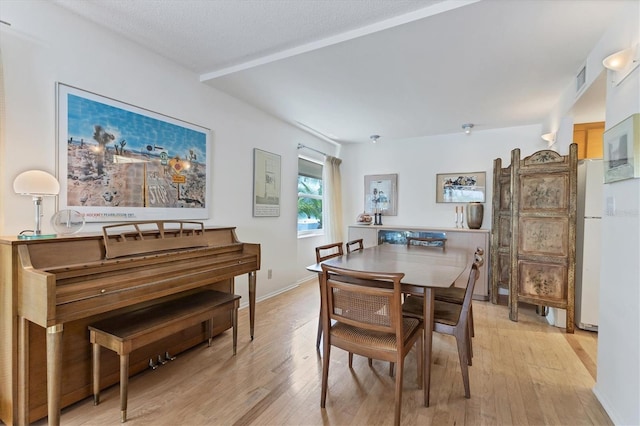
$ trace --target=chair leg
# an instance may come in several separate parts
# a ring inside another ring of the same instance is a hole
[[[417,350],[416,357],[417,361],[418,377],[418,385],[419,389],[423,389],[424,362],[424,345],[423,338],[422,336],[418,339],[417,346]]]
[[[460,366],[462,375],[465,392],[465,398],[470,399],[470,389],[469,380],[468,363],[467,356],[468,358],[467,337],[466,335],[468,330],[464,330],[455,334],[458,350]]]
[[[389,364],[389,376],[392,377],[393,377],[394,373],[394,364],[395,363],[391,362]]]
[[[353,358],[353,354],[354,353],[350,352],[348,354],[348,365],[351,370],[352,368]],[[371,367],[371,359],[369,359],[369,363]]]
[[[326,398],[328,383],[329,357],[330,359],[330,345],[325,341],[323,349],[323,365],[322,376],[321,399],[321,405],[320,403],[321,408],[325,408]]]
[[[404,357],[400,356],[397,362],[397,368],[395,380],[395,402],[394,423],[396,426],[400,425],[401,416],[402,398],[403,376],[403,371]]]
[[[469,306],[468,323],[471,337],[475,337],[475,333],[473,317],[473,311],[472,304],[471,302]]]
[[[317,339],[316,343],[316,347],[319,352],[320,349],[320,345],[322,334],[322,314],[320,311],[318,322]]]
[[[472,346],[472,339],[469,327],[466,327],[465,334],[466,343],[467,349],[467,365],[472,366],[473,351]]]

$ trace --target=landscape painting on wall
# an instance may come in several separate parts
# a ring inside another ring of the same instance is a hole
[[[605,132],[603,137],[604,167],[604,183],[611,183],[622,180],[640,177],[640,113],[637,113],[624,120]]]
[[[210,205],[208,194],[210,186],[209,149],[210,131],[205,128],[59,83],[57,87],[58,97],[58,177],[61,187],[59,199],[60,209],[76,210],[84,215],[86,222],[101,222],[168,219],[207,219]]]
[[[470,173],[460,173],[436,174],[436,203],[456,203],[479,202],[485,202],[486,172],[472,172]]]

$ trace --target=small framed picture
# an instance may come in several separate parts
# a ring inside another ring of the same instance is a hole
[[[466,172],[462,173],[436,174],[436,203],[456,203],[479,202],[485,202],[486,176],[486,172]]]
[[[397,174],[386,174],[384,175],[365,175],[365,186],[364,196],[365,208],[365,212],[370,213],[381,213],[386,216],[397,216]]]
[[[604,183],[610,183],[627,179],[640,177],[640,113],[637,113],[624,120],[605,132],[603,137],[604,169]]]
[[[253,203],[253,217],[276,217],[280,216],[280,200],[281,178],[281,159],[280,155],[254,148],[254,180]]]

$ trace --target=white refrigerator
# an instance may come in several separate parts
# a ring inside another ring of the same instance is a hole
[[[600,274],[601,254],[601,225],[604,208],[603,203],[603,160],[593,160],[585,159],[578,163],[577,180],[578,184],[577,193],[576,255],[575,308],[575,321],[577,326],[582,329],[594,331],[598,330]]]

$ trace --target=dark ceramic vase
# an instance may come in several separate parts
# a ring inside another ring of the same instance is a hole
[[[483,216],[484,206],[481,202],[472,202],[467,204],[467,226],[471,229],[480,229],[482,225],[483,220]]]

